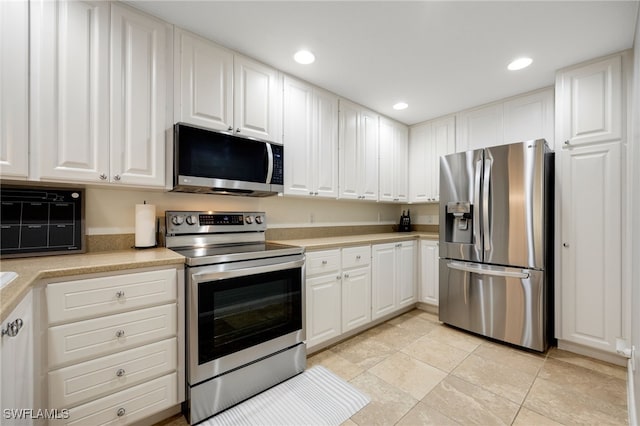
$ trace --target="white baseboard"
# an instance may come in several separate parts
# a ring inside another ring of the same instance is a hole
[[[605,352],[600,350],[587,347],[575,343],[562,340],[558,340],[558,349],[564,350],[586,356],[593,358],[623,367],[627,367],[627,358],[614,353]]]
[[[627,370],[628,374],[627,383],[628,388],[627,392],[628,400],[628,418],[630,426],[637,426],[638,424],[637,412],[636,410],[635,399],[633,365],[633,360],[628,358]]]

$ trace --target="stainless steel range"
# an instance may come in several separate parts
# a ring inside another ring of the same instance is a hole
[[[187,331],[187,401],[184,411],[191,424],[197,423],[303,371],[306,364],[306,347],[304,341],[304,297],[305,257],[303,248],[269,243],[265,242],[266,220],[264,212],[231,212],[167,211],[165,215],[166,229],[166,246],[186,257]]]

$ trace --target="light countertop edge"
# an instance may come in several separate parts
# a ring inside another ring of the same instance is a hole
[[[270,240],[269,242],[281,244],[292,245],[304,247],[306,251],[314,251],[370,244],[388,243],[412,240],[426,239],[431,240],[439,240],[439,233],[417,232],[410,232],[402,233],[398,232],[396,233],[385,233],[356,235],[319,238],[281,240]]]
[[[0,262],[0,270],[17,272],[18,277],[0,290],[0,322],[4,322],[8,316],[37,281],[44,279],[116,271],[149,267],[183,265],[185,260],[183,256],[165,248],[155,248],[144,250],[130,250],[81,254],[35,257],[30,258],[4,259]]]

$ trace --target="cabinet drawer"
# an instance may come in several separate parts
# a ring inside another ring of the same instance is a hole
[[[331,250],[307,253],[306,258],[306,273],[310,276],[335,271],[339,271],[340,267],[340,249]]]
[[[92,425],[120,425],[129,424],[143,419],[172,406],[178,403],[177,396],[177,374],[173,373],[139,385],[71,409],[69,411],[69,418],[48,422],[52,425],[73,425],[77,426]]]
[[[371,260],[371,250],[370,246],[364,246],[360,247],[356,247],[346,248],[342,250],[342,268],[344,269],[369,265]]]
[[[136,308],[161,304],[175,301],[177,296],[176,273],[175,269],[152,271],[87,279],[83,279],[51,284],[47,286],[46,293],[49,323],[58,323],[122,312]]]
[[[59,409],[76,405],[85,401],[124,389],[162,375],[175,371],[177,367],[177,338],[172,338],[158,342],[89,361],[53,371],[48,374],[49,380],[49,406]]]
[[[89,359],[127,349],[146,343],[175,336],[177,328],[177,309],[176,304],[170,304],[73,323],[48,328],[49,358],[49,365],[51,369],[61,364]]]

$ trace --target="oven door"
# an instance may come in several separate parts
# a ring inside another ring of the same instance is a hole
[[[189,382],[191,386],[303,342],[304,338],[304,268],[305,256],[297,255],[188,268],[188,308],[188,342]]]

